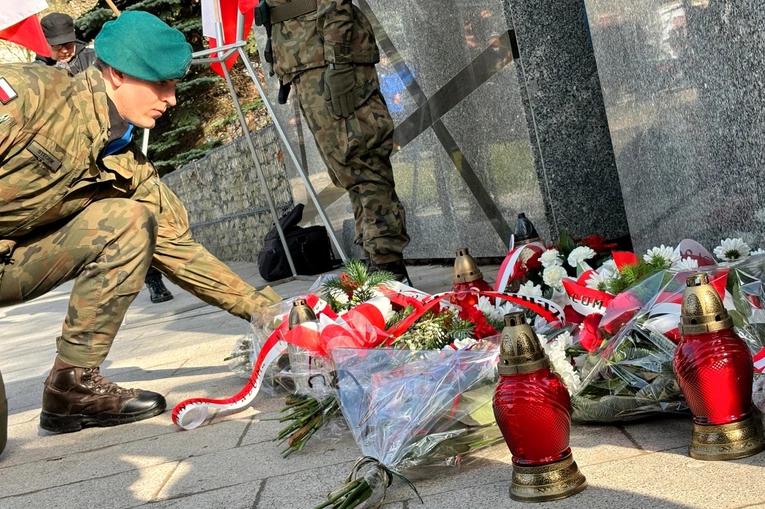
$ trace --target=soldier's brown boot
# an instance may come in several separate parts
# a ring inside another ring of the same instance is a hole
[[[40,420],[40,427],[47,431],[58,433],[74,432],[86,427],[101,426],[113,426],[142,420],[161,414],[166,408],[165,398],[157,393],[135,389],[125,389],[99,375],[99,368],[88,368],[76,367],[65,363],[57,357],[54,366],[45,382]]]

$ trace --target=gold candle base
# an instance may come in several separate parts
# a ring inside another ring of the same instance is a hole
[[[689,450],[690,456],[695,459],[711,461],[730,460],[751,456],[765,450],[765,437],[759,412],[755,412],[752,416],[741,421],[723,425],[706,425],[694,424],[691,444]]]
[[[528,467],[513,465],[513,471],[510,489],[510,499],[522,502],[541,502],[562,499],[580,492],[586,488],[587,484],[586,480],[573,459],[573,454],[557,462],[542,466]]]

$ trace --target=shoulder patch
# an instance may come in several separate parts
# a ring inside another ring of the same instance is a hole
[[[18,96],[16,92],[13,88],[8,82],[5,78],[0,78],[0,101],[3,105],[7,104],[13,100]]]

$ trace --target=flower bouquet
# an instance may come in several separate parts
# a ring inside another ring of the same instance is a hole
[[[504,440],[495,423],[491,403],[497,378],[495,366],[499,349],[497,336],[463,350],[335,349],[332,355],[337,371],[337,392],[342,412],[363,454],[344,485],[330,493],[327,502],[316,507],[351,508],[364,503],[366,507],[375,507],[382,502],[387,487],[395,475],[402,478],[417,469],[429,466],[459,466],[469,453]]]
[[[276,438],[288,442],[288,447],[283,453],[285,457],[304,446],[308,439],[328,423],[337,411],[337,399],[327,388],[333,388],[337,370],[330,359],[331,351],[339,347],[372,348],[380,346],[396,349],[417,350],[463,349],[485,338],[498,335],[502,328],[502,317],[514,307],[501,299],[514,299],[533,308],[539,301],[504,295],[500,297],[500,303],[494,304],[488,296],[477,296],[477,306],[455,307],[444,301],[445,296],[434,297],[404,286],[397,286],[391,276],[378,273],[370,275],[362,263],[350,259],[345,265],[345,272],[338,276],[325,277],[321,285],[321,292],[332,312],[337,312],[335,319],[330,319],[327,312],[320,317],[317,325],[305,325],[287,334],[293,373],[308,373],[304,378],[315,381],[309,390],[300,384],[296,384],[303,399],[291,398],[283,412],[289,412],[281,421],[290,421]],[[378,321],[348,319],[373,302],[381,312]],[[307,366],[306,359],[319,359],[320,368]],[[389,302],[389,306],[380,305],[380,301]],[[302,352],[301,362],[294,362]]]
[[[582,302],[577,303],[577,298],[590,292],[604,292],[607,296],[601,314],[594,312],[584,317],[581,324],[571,337],[561,336],[549,343],[548,350],[555,369],[565,372],[573,369],[574,394],[572,398],[573,420],[589,422],[610,422],[634,419],[656,412],[683,411],[687,408],[673,372],[672,363],[676,343],[679,339],[677,328],[686,276],[692,271],[708,271],[712,283],[720,294],[734,321],[736,332],[747,342],[754,353],[761,352],[765,368],[765,336],[762,283],[765,257],[751,256],[746,246],[727,238],[714,254],[726,262],[718,266],[711,255],[694,241],[684,241],[674,250],[663,246],[649,250],[641,261],[624,253],[614,253],[616,269],[610,273],[603,269],[585,282],[580,278],[575,285],[565,285],[578,312],[582,310]],[[731,245],[741,250],[739,255],[733,252]],[[629,286],[629,280],[637,283]]]
[[[494,287],[495,291],[509,290],[520,294],[556,300],[557,296],[562,296],[564,278],[576,276],[581,263],[586,261],[594,267],[600,267],[610,256],[611,251],[618,246],[614,243],[607,243],[603,236],[590,236],[577,241],[568,236],[566,232],[562,230],[558,244],[546,246],[539,242],[533,242],[516,246],[512,246],[499,271],[498,277]]]

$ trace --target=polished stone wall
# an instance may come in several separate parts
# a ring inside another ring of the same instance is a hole
[[[761,174],[765,163],[764,110],[765,20],[762,3],[751,0],[585,0],[631,235],[636,248],[642,250],[661,243],[674,245],[680,238],[693,237],[711,249],[724,237],[742,236],[754,247],[761,247],[765,230],[765,209],[760,198],[765,196],[765,181]]]
[[[596,233],[616,240],[629,234],[619,178],[614,157],[595,59],[589,36],[584,5],[580,0],[506,0],[507,16],[515,30],[521,57],[517,69],[525,93],[523,97],[539,181],[544,183],[548,218],[557,231],[565,230],[575,237],[582,237]]]
[[[456,249],[468,247],[475,256],[503,256],[518,212],[525,212],[545,239],[553,239],[562,228],[578,237],[598,233],[615,239],[628,232],[591,49],[581,3],[568,0],[546,0],[540,3],[511,0],[384,0],[358,0],[358,5],[374,25],[383,60],[378,67],[382,90],[396,125],[393,161],[397,191],[407,211],[407,225],[412,241],[404,253],[407,258],[452,258]],[[347,196],[333,189],[308,129],[303,129],[306,165],[312,182],[320,193],[334,227],[349,254],[353,254],[353,220]],[[268,95],[294,150],[300,153],[299,122],[292,103],[276,105],[277,82],[264,63]],[[289,157],[285,157],[296,201],[310,203]],[[256,29],[259,48],[265,47],[265,31]]]

